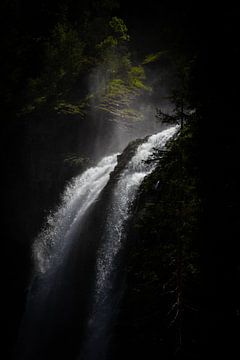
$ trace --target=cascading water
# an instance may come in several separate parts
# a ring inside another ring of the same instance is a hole
[[[74,179],[67,187],[63,195],[61,204],[54,214],[50,215],[47,220],[46,226],[40,234],[34,243],[33,250],[35,261],[36,270],[43,274],[48,271],[54,271],[59,263],[60,265],[66,255],[67,255],[67,249],[71,246],[71,242],[74,237],[74,232],[88,209],[94,202],[103,188],[107,183],[110,173],[114,168],[117,162],[117,153],[103,158],[96,166],[89,169],[79,176]]]
[[[176,132],[178,127],[174,126],[150,137],[143,143],[136,148],[135,153],[115,179],[113,171],[117,163],[117,154],[105,157],[96,166],[87,170],[68,185],[63,195],[61,204],[55,212],[48,217],[46,226],[34,242],[33,251],[35,266],[35,276],[29,292],[29,296],[25,319],[23,323],[23,342],[27,344],[24,350],[19,358],[29,360],[47,360],[57,356],[55,342],[58,342],[59,355],[64,346],[69,360],[77,358],[71,354],[68,347],[72,347],[72,341],[76,343],[75,348],[81,345],[80,360],[104,360],[106,356],[112,324],[117,311],[121,290],[117,288],[118,264],[119,255],[124,247],[124,243],[128,221],[133,203],[138,189],[144,178],[153,171],[156,165],[154,161],[146,162],[151,156],[156,148],[163,149],[168,141]],[[79,297],[87,298],[88,307],[79,314],[88,313],[88,319],[76,314],[79,307],[83,306],[78,298],[79,294],[76,289],[81,284],[82,289]],[[79,328],[70,326],[73,321],[86,323],[81,328],[81,334],[74,334]],[[69,328],[72,328],[66,345],[60,344]],[[108,190],[107,185],[111,184],[111,195],[107,198],[101,195],[104,191]],[[79,282],[74,279],[81,275],[82,280]],[[109,184],[110,172],[112,180]],[[81,267],[82,262],[87,265]]]
[[[51,345],[53,333],[57,333],[61,317],[65,317],[65,322],[71,321],[71,298],[69,303],[69,294],[74,286],[74,274],[67,275],[69,266],[68,262],[73,258],[72,250],[79,239],[77,235],[84,223],[85,217],[93,205],[101,191],[107,183],[111,172],[117,163],[117,154],[105,157],[94,167],[87,170],[81,175],[72,180],[66,188],[62,196],[62,200],[60,205],[54,213],[48,216],[45,226],[33,244],[34,271],[32,282],[30,286],[26,309],[20,334],[19,354],[16,358],[27,359],[46,359],[51,358],[51,353],[48,349]]]
[[[88,325],[88,331],[85,344],[80,359],[89,360],[102,360],[106,358],[111,331],[111,325],[117,312],[120,294],[120,291],[115,289],[114,282],[117,276],[117,258],[123,245],[126,234],[126,227],[130,214],[130,210],[136,196],[137,191],[144,178],[152,172],[156,166],[156,162],[152,161],[147,163],[146,161],[151,157],[155,149],[163,149],[168,141],[176,132],[178,127],[175,126],[154,135],[150,136],[146,142],[138,146],[134,155],[127,165],[120,178],[115,186],[108,212],[105,228],[102,238],[101,245],[97,255],[96,272],[96,282],[92,310]]]

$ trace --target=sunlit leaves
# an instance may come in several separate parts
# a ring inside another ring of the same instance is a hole
[[[129,84],[132,88],[135,88],[135,90],[150,90],[150,88],[145,85],[144,81],[146,80],[146,76],[144,70],[142,66],[132,66],[128,74]]]
[[[113,17],[108,24],[108,34],[96,47],[99,53],[99,60],[95,72],[95,78],[97,85],[95,91],[95,108],[104,112],[109,115],[115,120],[120,119],[121,121],[126,120],[140,119],[141,117],[139,113],[133,104],[137,97],[141,95],[144,91],[149,90],[145,83],[146,78],[144,70],[141,66],[132,64],[131,54],[128,52],[127,43],[129,39],[128,30],[123,20],[117,17]]]
[[[117,17],[113,17],[109,23],[110,27],[114,32],[116,36],[119,40],[126,41],[130,40],[129,39],[128,31],[127,27],[122,19],[121,19]]]
[[[129,36],[127,27],[123,20],[117,16],[111,17],[93,16],[90,11],[85,18],[82,26],[77,27],[69,23],[65,17],[55,25],[50,35],[43,44],[43,70],[39,76],[28,80],[28,103],[25,107],[25,112],[33,111],[44,105],[48,106],[50,100],[55,111],[66,114],[79,114],[80,117],[85,116],[89,103],[85,98],[90,96],[92,105],[96,111],[100,110],[117,119],[140,119],[141,116],[135,107],[136,99],[146,91],[150,90],[146,83],[144,68],[137,64],[133,64],[128,47]],[[71,99],[73,89],[82,86],[81,80],[90,76],[91,87],[89,93],[85,91],[83,97]],[[85,108],[81,107],[84,102]]]
[[[141,63],[144,65],[151,63],[156,62],[161,56],[162,55],[166,53],[165,51],[158,51],[160,52],[150,54],[146,56],[143,62]]]
[[[67,80],[71,83],[81,72],[87,60],[84,56],[84,42],[80,38],[79,34],[67,24],[58,23],[53,32],[52,38],[50,40],[46,45],[46,71],[56,77],[56,81],[60,80],[65,78]]]

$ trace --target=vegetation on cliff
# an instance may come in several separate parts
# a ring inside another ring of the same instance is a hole
[[[170,142],[164,152],[154,154],[159,160],[159,164],[153,173],[144,180],[133,215],[132,226],[129,238],[129,251],[126,278],[126,294],[123,302],[119,325],[120,336],[128,338],[126,347],[133,352],[137,351],[138,358],[142,358],[150,353],[172,358],[182,356],[198,356],[199,336],[196,325],[199,320],[200,254],[200,237],[201,215],[202,210],[198,163],[197,159],[198,141],[194,128],[197,124],[188,124],[175,139]]]
[[[143,99],[151,96],[157,106],[167,94],[160,85],[173,89],[170,99],[175,110],[168,113],[158,107],[157,118],[182,122],[182,131],[163,153],[155,154],[161,161],[152,175],[143,183],[134,214],[129,239],[129,259],[126,276],[127,286],[116,331],[114,358],[126,356],[139,359],[160,354],[165,358],[199,359],[209,355],[213,357],[223,354],[227,358],[239,350],[235,327],[239,326],[239,297],[237,293],[239,280],[239,259],[236,241],[239,237],[237,192],[238,142],[238,83],[235,79],[239,67],[237,27],[238,13],[233,7],[219,4],[213,10],[201,3],[183,1],[174,6],[170,3],[153,1],[131,5],[122,1],[123,11],[114,0],[90,1],[48,1],[6,0],[1,3],[3,18],[1,22],[1,98],[3,173],[5,182],[3,198],[4,217],[3,242],[6,250],[5,307],[8,318],[6,324],[6,346],[8,359],[15,343],[25,301],[30,272],[30,243],[40,227],[47,211],[56,203],[66,181],[91,163],[89,156],[99,135],[104,146],[112,135],[112,122],[131,125],[144,116],[139,105]]]

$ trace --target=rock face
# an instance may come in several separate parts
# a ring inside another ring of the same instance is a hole
[[[42,358],[49,359],[53,357],[65,358],[63,357],[74,358],[81,347],[82,337],[86,330],[86,325],[91,309],[91,299],[95,284],[96,272],[95,274],[97,253],[101,243],[106,224],[107,215],[115,186],[118,181],[120,175],[124,170],[139,144],[145,140],[137,140],[129,145],[122,154],[118,156],[118,163],[115,169],[111,174],[110,179],[107,185],[101,193],[97,200],[86,212],[84,216],[84,226],[79,226],[77,230],[77,239],[74,240],[74,245],[69,251],[67,258],[63,261],[54,281],[54,289],[47,289],[49,279],[44,275],[38,275],[33,281],[31,287],[31,295],[28,302],[26,315],[22,325],[22,340],[23,344],[27,342],[28,353],[20,345],[17,356],[20,359]],[[50,291],[44,301],[40,298],[45,296],[46,291]],[[61,318],[63,322],[62,326],[58,325]],[[46,325],[49,331],[42,331]]]
[[[162,149],[177,130],[175,126],[141,140],[135,141],[129,145],[117,159],[117,154],[104,157],[97,165],[88,169],[81,175],[72,180],[66,188],[60,205],[49,217],[45,227],[34,242],[33,251],[35,262],[35,267],[27,301],[27,306],[21,330],[21,343],[18,350],[18,359],[29,360],[33,358],[50,360],[54,356],[60,358],[75,358],[80,350],[80,359],[108,359],[111,334],[119,310],[119,306],[123,293],[125,278],[123,268],[125,261],[126,245],[133,204],[134,206],[137,190],[147,174],[151,173],[155,167],[155,161],[151,161],[155,147]]]
[[[24,309],[26,298],[26,294],[32,267],[31,250],[32,241],[39,231],[47,214],[55,207],[66,184],[72,177],[82,172],[95,158],[93,145],[99,136],[107,139],[111,139],[112,123],[104,122],[103,118],[98,121],[90,118],[83,119],[76,115],[61,115],[50,110],[15,119],[7,119],[8,126],[4,141],[5,146],[4,150],[5,156],[3,165],[4,179],[8,190],[3,193],[4,210],[3,225],[5,260],[5,271],[6,306],[9,310],[9,317],[7,321],[11,329],[8,337],[10,342],[7,347],[12,350],[17,340],[19,326]]]
[[[141,359],[160,357],[167,359],[198,359],[198,351],[199,337],[198,328],[200,324],[199,306],[200,292],[199,283],[200,279],[199,270],[199,225],[201,213],[200,196],[197,181],[197,176],[194,146],[196,140],[192,138],[191,128],[186,128],[176,141],[171,143],[164,154],[156,153],[162,159],[155,170],[143,181],[134,207],[128,233],[125,274],[125,291],[114,333],[114,343],[110,359],[134,358]],[[179,154],[183,156],[181,163]]]

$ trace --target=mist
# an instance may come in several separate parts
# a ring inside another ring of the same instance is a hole
[[[161,108],[165,113],[171,113],[173,109],[173,105],[169,99],[170,93],[170,82],[173,81],[170,77],[170,70],[164,68],[158,71],[157,76],[154,70],[147,69],[145,77],[148,89],[135,94],[130,93],[128,97],[124,93],[118,102],[114,103],[112,111],[106,111],[101,109],[101,104],[107,91],[111,78],[109,68],[107,68],[105,63],[94,68],[88,79],[88,85],[89,93],[92,94],[90,102],[90,107],[88,115],[93,124],[95,131],[93,144],[89,150],[91,158],[98,160],[103,156],[116,152],[120,152],[132,141],[136,139],[145,137],[165,129],[168,125],[155,117],[157,108]],[[134,111],[134,116],[131,118],[124,117],[125,109],[130,109]],[[163,74],[160,77],[163,81],[159,84],[159,73]],[[126,96],[127,100],[123,99]]]

